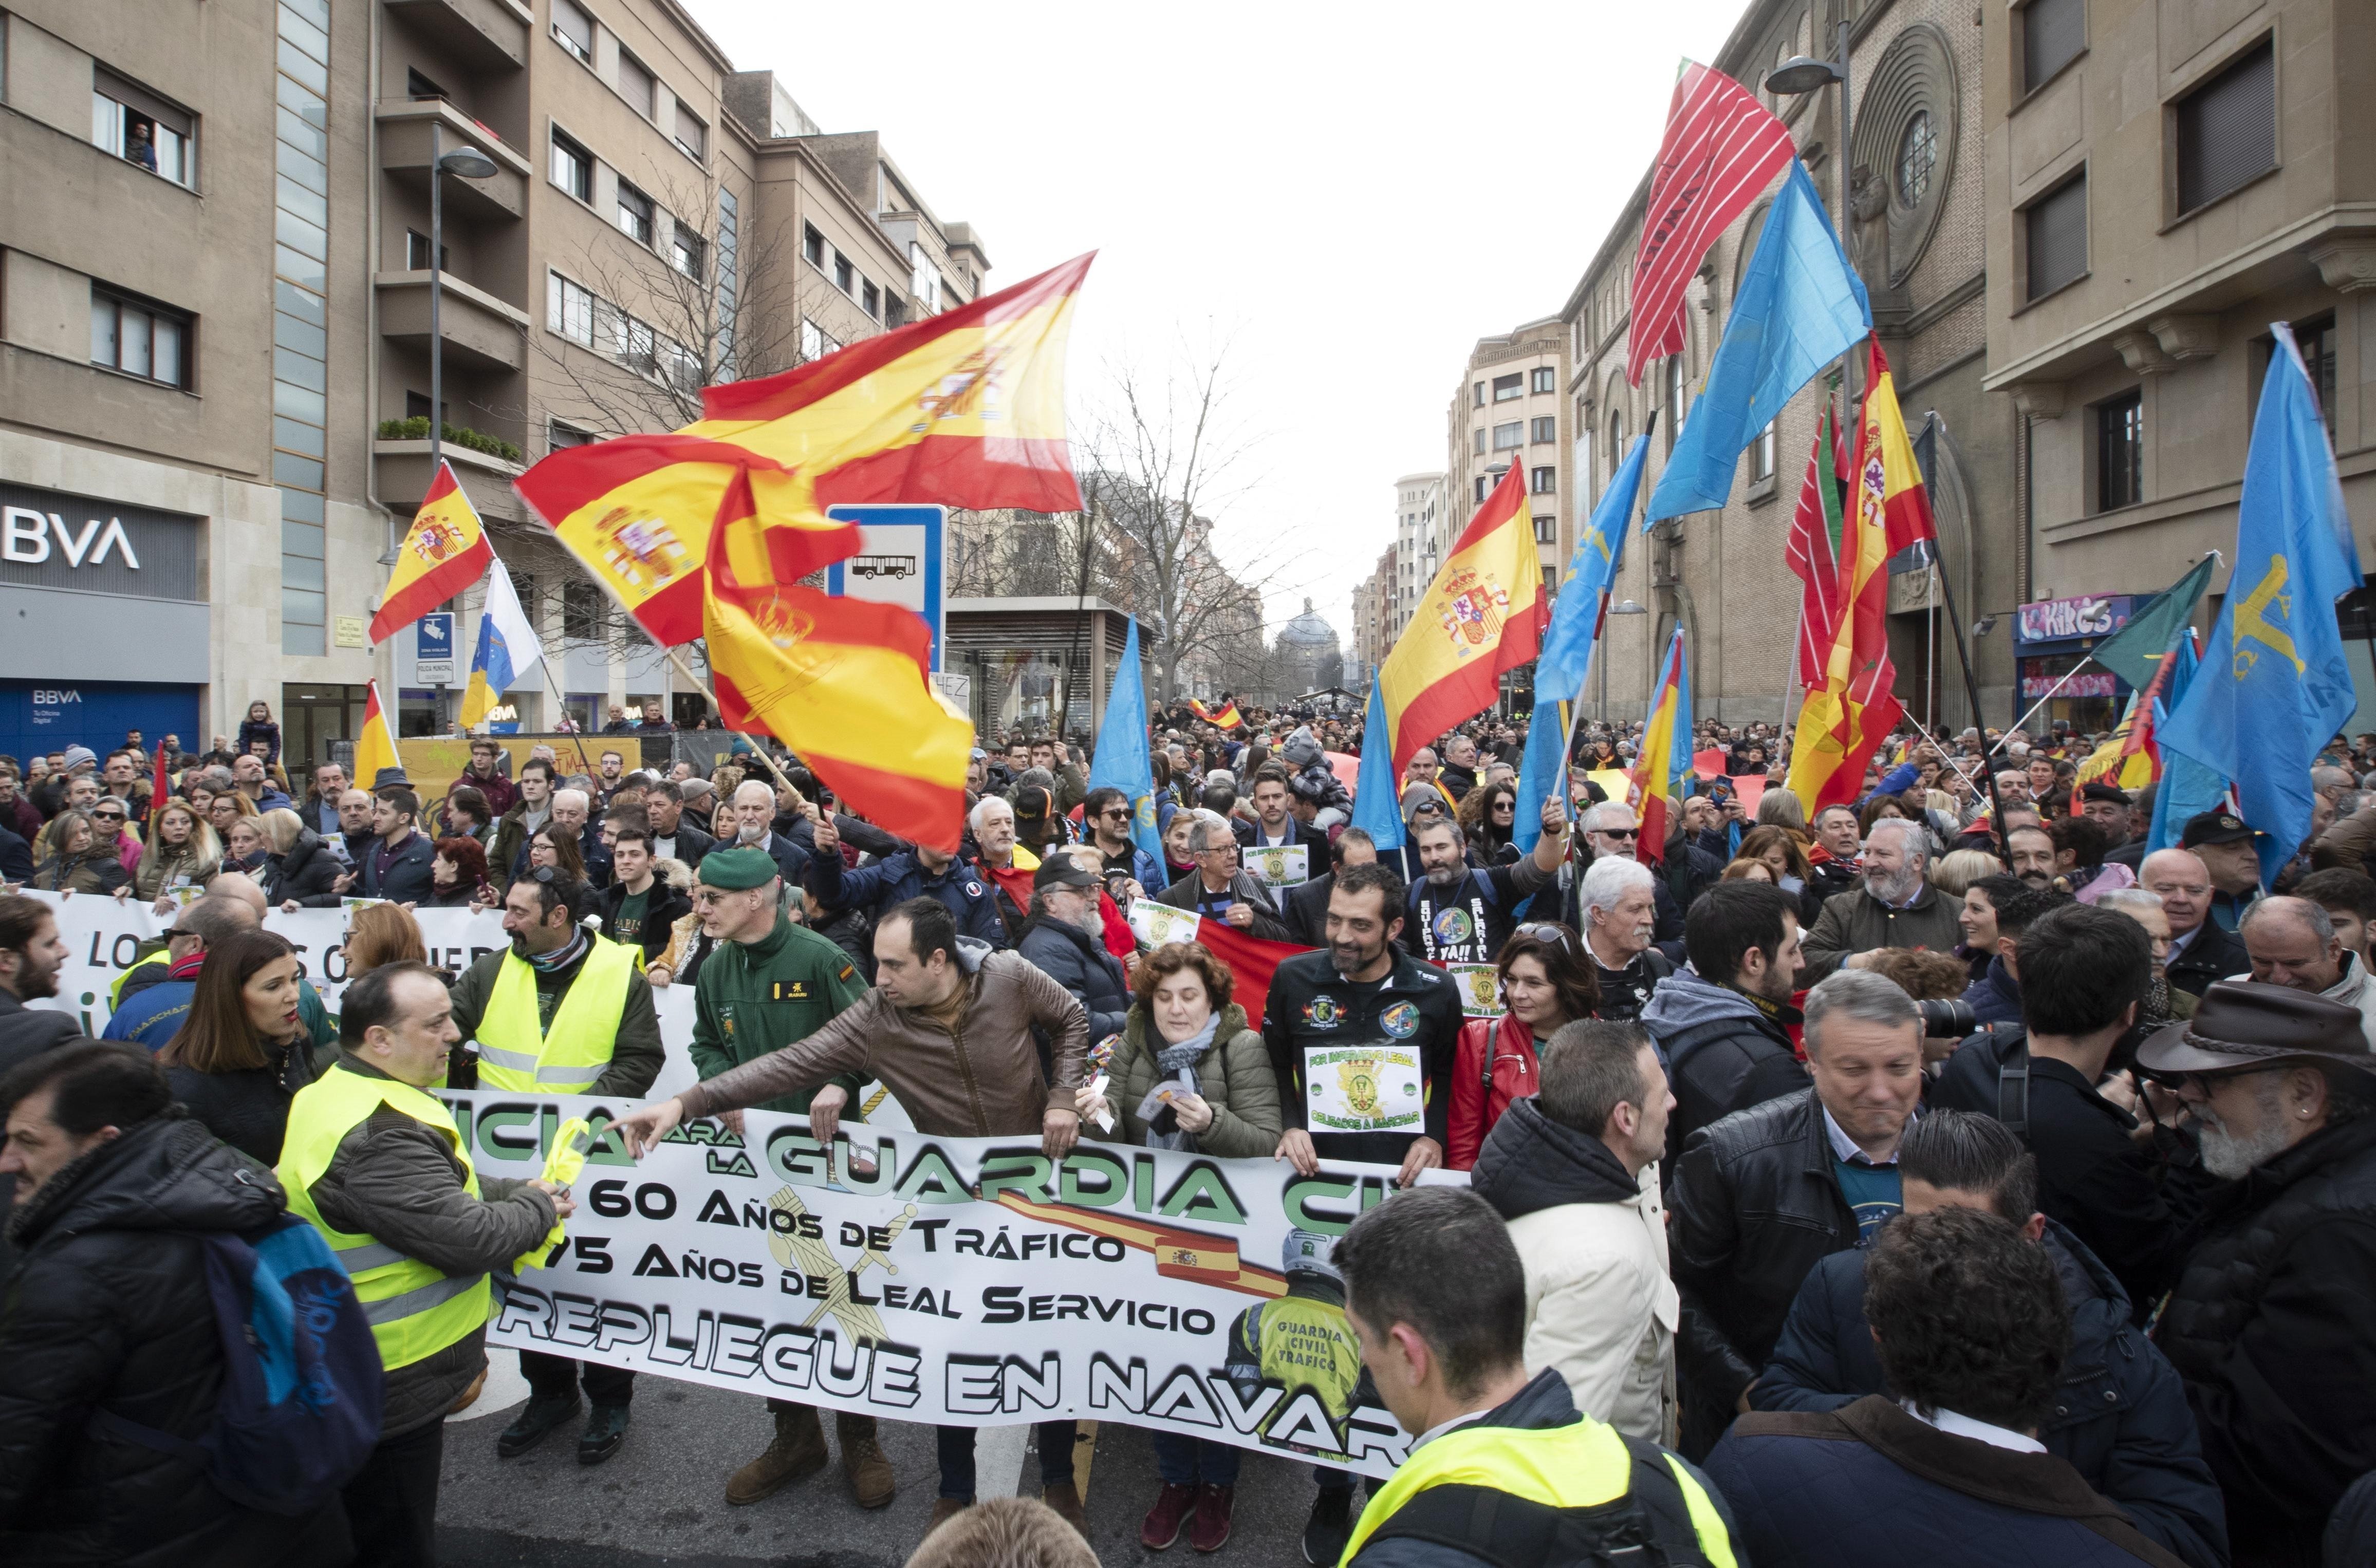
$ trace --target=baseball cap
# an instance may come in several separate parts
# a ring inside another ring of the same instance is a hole
[[[1042,861],[1034,874],[1032,885],[1035,891],[1057,885],[1086,889],[1099,886],[1100,879],[1082,866],[1075,857],[1069,854],[1054,854]]]

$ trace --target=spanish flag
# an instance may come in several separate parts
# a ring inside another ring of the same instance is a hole
[[[1081,505],[1064,433],[1063,365],[1073,301],[1093,257],[1085,255],[1009,289],[771,376],[707,388],[703,419],[675,433],[630,435],[552,454],[514,483],[522,499],[661,645],[678,645],[704,635],[702,570],[719,511],[731,489],[747,488],[754,509],[721,533],[739,581],[789,583],[856,552],[858,528],[826,517],[833,505],[902,502],[1072,512]]]
[[[1900,411],[1888,362],[1876,338],[1869,340],[1869,388],[1859,418],[1840,553],[1835,571],[1835,611],[1823,684],[1808,689],[1799,719],[1788,784],[1811,818],[1824,806],[1852,802],[1860,791],[1868,762],[1904,710],[1891,691],[1895,678],[1886,639],[1887,560],[1895,552],[1937,537],[1925,489]]]
[[[441,460],[439,469],[405,536],[382,601],[368,628],[368,639],[374,646],[459,594],[484,575],[493,554],[483,526],[447,463]]]
[[[1523,465],[1514,461],[1456,541],[1377,674],[1391,744],[1392,776],[1400,779],[1411,755],[1433,737],[1489,707],[1497,699],[1501,673],[1534,660],[1548,617]]]
[[[1243,721],[1233,701],[1218,712],[1208,710],[1201,701],[1192,698],[1189,705],[1199,719],[1224,730],[1239,726]]]
[[[352,773],[355,788],[370,790],[381,769],[401,766],[394,732],[374,679],[367,683],[367,702],[362,731],[357,739]]]
[[[774,734],[794,749],[816,776],[892,835],[955,853],[959,846],[972,727],[947,708],[925,683],[931,635],[922,618],[901,607],[833,596],[792,583],[739,581],[720,533],[750,514],[748,491],[737,486],[709,540],[703,613],[707,652],[723,721],[730,730]]]
[[[1645,863],[1662,863],[1666,844],[1681,824],[1682,806],[1694,769],[1691,697],[1682,629],[1679,624],[1673,635],[1632,778],[1638,796],[1639,832],[1635,858]]]

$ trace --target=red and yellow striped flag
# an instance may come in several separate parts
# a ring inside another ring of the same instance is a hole
[[[831,505],[899,502],[1069,512],[1081,505],[1065,440],[1063,367],[1072,303],[1092,258],[1085,255],[1007,290],[774,375],[706,389],[703,419],[672,434],[630,435],[552,454],[514,483],[522,499],[660,644],[676,645],[704,635],[702,572],[719,514],[731,489],[746,486],[754,506],[722,533],[738,581],[788,583],[856,552],[857,527],[827,517]]]
[[[376,645],[463,591],[483,576],[493,554],[482,524],[449,466],[443,461],[404,538],[381,605],[368,626],[369,642]]]
[[[1636,858],[1645,863],[1663,863],[1666,844],[1678,828],[1693,766],[1691,751],[1693,725],[1682,627],[1676,626],[1645,730],[1632,780],[1638,791]]]
[[[367,683],[367,703],[362,729],[357,740],[351,777],[357,789],[373,790],[381,769],[401,767],[393,729],[374,679]]]
[[[1392,776],[1400,778],[1411,755],[1437,735],[1491,707],[1498,695],[1501,674],[1535,659],[1548,617],[1523,465],[1515,462],[1475,514],[1419,603],[1408,626],[1380,668],[1377,678],[1390,737]]]

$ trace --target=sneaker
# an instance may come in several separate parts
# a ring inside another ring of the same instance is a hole
[[[1165,1483],[1154,1505],[1143,1519],[1140,1539],[1143,1546],[1151,1550],[1165,1550],[1175,1543],[1185,1526],[1188,1515],[1197,1498],[1198,1490],[1194,1485]]]
[[[1320,1490],[1301,1538],[1303,1561],[1318,1568],[1329,1568],[1340,1561],[1351,1536],[1351,1488]]]
[[[600,1465],[620,1452],[630,1419],[630,1408],[624,1405],[596,1405],[592,1408],[588,1423],[577,1443],[577,1462],[583,1466]]]
[[[575,1388],[566,1395],[549,1398],[533,1396],[516,1420],[500,1433],[497,1445],[498,1457],[511,1458],[529,1451],[552,1431],[578,1415],[582,1406]]]
[[[1234,1486],[1206,1484],[1197,1488],[1193,1520],[1189,1532],[1189,1544],[1198,1554],[1218,1551],[1230,1537]]]

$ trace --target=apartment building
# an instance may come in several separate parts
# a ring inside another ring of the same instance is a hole
[[[1384,647],[1388,652],[1402,633],[1456,531],[1448,475],[1441,471],[1408,474],[1396,481],[1396,521],[1385,579]],[[1463,522],[1471,508],[1458,508]]]
[[[1567,381],[1567,335],[1560,319],[1551,317],[1526,324],[1506,334],[1479,339],[1447,413],[1447,508],[1439,542],[1445,554],[1478,507],[1515,463],[1525,470],[1533,527],[1550,588],[1572,532],[1561,527],[1564,435],[1561,412]],[[1422,591],[1433,570],[1432,563],[1418,585]]]
[[[2006,518],[2019,554],[2022,614],[2022,687],[2038,695],[2073,668],[2092,633],[2118,625],[2132,600],[2165,587],[2211,549],[2233,554],[2240,480],[2275,322],[2290,326],[2320,396],[2363,561],[2376,553],[2376,98],[2361,96],[2376,65],[2376,12],[2352,0],[2034,0],[1985,9],[1985,62],[1976,95],[1983,105],[1990,225],[1986,299],[1990,386],[2017,409],[2020,488]],[[2376,710],[2364,639],[2370,624],[2355,594],[2345,611],[2364,713]],[[2110,706],[2065,692],[2054,712]],[[2228,561],[2213,579],[2214,594],[2228,593]]]
[[[158,0],[136,8],[13,0],[6,7],[0,146],[12,199],[0,214],[0,477],[9,512],[0,613],[0,750],[133,726],[192,739],[232,731],[253,699],[270,703],[300,763],[356,732],[366,679],[377,676],[409,731],[443,728],[459,688],[418,681],[411,631],[372,651],[363,637],[393,545],[431,481],[430,420],[450,430],[443,450],[489,525],[543,635],[559,689],[516,694],[526,724],[551,724],[564,703],[584,722],[614,702],[695,697],[523,511],[510,481],[553,448],[695,419],[704,384],[775,371],[980,295],[991,263],[970,227],[939,220],[872,135],[826,136],[769,72],[740,72],[674,0],[405,0],[332,8],[327,0]],[[442,235],[433,243],[429,181],[435,159],[468,146],[493,171],[441,177]],[[444,407],[430,407],[431,278],[439,283]],[[94,646],[76,634],[129,611],[149,634]],[[477,595],[457,603],[467,650]]]
[[[1355,586],[1351,599],[1352,654],[1342,683],[1350,690],[1364,691],[1393,644],[1385,629],[1390,623],[1396,594],[1397,543],[1390,543],[1378,559],[1371,574]]]

